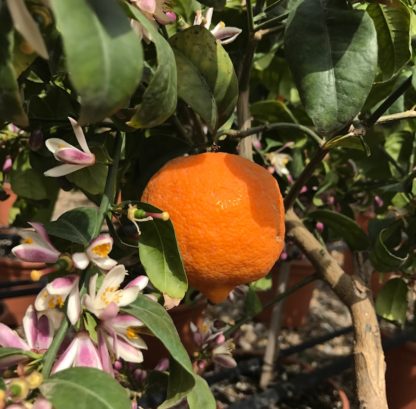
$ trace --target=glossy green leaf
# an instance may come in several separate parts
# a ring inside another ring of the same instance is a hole
[[[376,313],[387,320],[395,321],[403,325],[406,319],[407,306],[408,302],[407,298],[408,292],[408,285],[400,278],[393,278],[384,285],[377,296],[376,301]]]
[[[48,54],[46,46],[37,24],[29,12],[25,3],[24,0],[6,0],[15,28],[35,51],[42,57],[46,59],[48,58]]]
[[[332,230],[338,235],[344,239],[351,249],[356,250],[366,250],[369,244],[368,237],[361,228],[357,225],[355,221],[340,213],[328,210],[317,210],[308,214],[308,217],[321,222],[327,227]]]
[[[57,23],[57,27],[62,36],[68,70],[71,80],[81,99],[81,115],[79,121],[82,124],[99,121],[123,107],[138,85],[142,74],[143,60],[141,42],[131,28],[127,17],[116,0],[103,1],[99,0],[52,0],[51,4]]]
[[[217,106],[217,119],[216,128],[220,127],[230,116],[234,110],[237,101],[238,93],[238,83],[232,62],[227,53],[222,46],[209,31],[202,26],[193,26],[178,33],[170,39],[171,44],[174,49],[175,53],[181,55],[180,63],[184,65],[184,59],[189,61],[186,65],[194,66],[185,68],[181,66],[181,70],[178,74],[178,88],[179,96],[189,103],[193,102],[191,106],[198,114],[206,116],[207,125],[213,121],[205,111],[201,109],[206,93],[205,89],[199,94],[196,93],[197,90],[192,90],[192,99],[189,94],[191,93],[186,83],[188,79],[186,75],[189,71],[194,71],[195,67],[199,74],[206,82],[213,96]],[[207,112],[211,112],[211,100],[205,101],[209,106]],[[198,104],[194,101],[198,99]]]
[[[408,259],[408,254],[403,255],[392,249],[396,246],[396,241],[392,242],[391,241],[398,232],[397,226],[393,225],[381,230],[378,234],[370,254],[370,259],[374,267],[381,272],[393,272],[398,270],[405,264]]]
[[[171,357],[176,362],[171,362],[168,393],[168,400],[163,403],[159,408],[168,408],[173,406],[191,391],[195,384],[195,380],[190,359],[180,340],[179,336],[171,318],[164,308],[159,304],[151,300],[147,297],[139,294],[138,298],[133,303],[126,307],[122,308],[123,311],[134,316],[142,321],[147,328],[160,340],[169,352]]]
[[[50,401],[55,409],[73,409],[75,401],[77,409],[131,409],[131,403],[126,390],[112,377],[108,374],[95,368],[77,367],[61,371],[53,375],[44,381],[40,387],[41,392],[44,397]]]
[[[326,144],[326,147],[330,149],[342,147],[343,148],[353,149],[360,150],[365,152],[369,155],[370,153],[368,145],[365,143],[364,139],[358,136],[345,135],[341,135],[333,138]]]
[[[186,81],[180,80],[178,84],[178,95],[181,98],[199,114],[211,131],[215,130],[217,122],[218,110],[214,96],[206,81],[199,71],[196,66],[179,51],[175,49],[175,55],[178,72],[178,78],[182,79],[186,78]]]
[[[21,126],[28,126],[28,119],[21,102],[19,87],[17,81],[17,75],[14,69],[12,59],[14,44],[14,33],[11,19],[5,2],[0,3],[0,123],[4,121],[10,121]]]
[[[133,116],[127,124],[133,128],[154,127],[164,122],[175,112],[177,101],[177,74],[175,60],[173,52],[168,42],[158,32],[150,21],[135,7],[128,5],[129,9],[132,15],[150,34],[151,39],[156,48],[157,56],[157,67],[143,95],[141,102]]]
[[[264,122],[291,122],[296,123],[297,121],[293,114],[291,112],[286,105],[286,104],[281,101],[275,100],[265,100],[253,103],[250,108],[250,112],[253,117],[258,120]]]
[[[378,62],[381,73],[381,80],[385,81],[389,79],[402,68],[411,57],[410,11],[408,7],[399,0],[392,0],[388,5],[377,3],[371,3],[366,10],[373,20],[377,31],[378,49]]]
[[[351,9],[346,3],[338,0],[323,1],[319,0],[304,0],[290,13],[285,34],[285,48],[288,61],[307,113],[315,124],[318,132],[324,135],[331,135],[348,125],[361,109],[373,84],[377,68],[377,37],[372,19],[365,12]]]
[[[101,163],[96,163],[95,165],[87,167],[67,175],[66,176],[67,179],[76,186],[92,195],[102,194],[104,190],[105,184],[106,179],[108,171],[108,167]]]
[[[70,241],[70,242],[80,244],[84,246],[88,246],[92,239],[95,231],[98,220],[98,211],[94,208],[81,207],[65,212],[55,221],[44,224],[49,235]]]
[[[188,404],[190,409],[216,409],[216,401],[207,383],[203,378],[199,376],[195,376],[196,383],[194,387],[187,397]]]
[[[38,171],[32,168],[32,166],[29,160],[29,156],[28,151],[22,151],[13,163],[13,167],[10,176],[10,181],[13,191],[19,196],[27,199],[40,200],[50,199],[55,196],[58,187],[55,180],[52,178],[48,178]]]
[[[188,287],[187,279],[178,247],[173,225],[170,220],[166,221],[155,218],[152,220],[140,223],[141,234],[139,242],[139,252],[140,260],[153,286],[164,294],[176,299],[182,299],[184,296]],[[159,213],[160,210],[148,204],[140,203],[138,207],[146,211]]]

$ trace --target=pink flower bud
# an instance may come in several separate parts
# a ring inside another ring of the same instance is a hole
[[[13,163],[11,157],[9,156],[7,156],[3,164],[3,168],[2,169],[3,173],[7,174],[8,173],[12,170]]]
[[[317,231],[321,233],[324,231],[324,224],[321,222],[317,222],[315,226]]]

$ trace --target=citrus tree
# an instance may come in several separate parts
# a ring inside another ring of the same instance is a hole
[[[128,409],[155,383],[166,392],[162,408],[172,407],[185,399],[190,408],[215,408],[215,401],[205,380],[197,374],[167,311],[181,302],[192,302],[200,291],[214,302],[222,302],[237,284],[247,284],[267,274],[282,251],[286,219],[286,237],[303,251],[319,273],[351,311],[355,337],[354,349],[357,392],[362,408],[387,408],[384,383],[384,361],[376,313],[366,281],[372,269],[399,274],[382,290],[376,304],[379,315],[401,323],[405,321],[407,293],[413,279],[415,223],[415,156],[414,107],[416,95],[412,84],[414,19],[413,0],[395,0],[360,2],[341,0],[282,0],[270,1],[176,0],[1,0],[0,5],[0,119],[2,177],[18,196],[12,216],[14,226],[26,227],[21,244],[12,250],[18,259],[45,263],[53,268],[46,285],[23,320],[24,338],[0,323],[0,364],[7,369],[0,383],[0,407],[71,408],[74,402],[86,402],[89,408]],[[141,334],[156,336],[170,353],[169,365],[152,370],[152,382],[138,384],[146,344]],[[347,275],[321,243],[341,237],[355,254],[359,274]],[[79,189],[97,208],[75,208],[50,221],[59,190]],[[206,358],[229,366],[236,364],[225,345],[235,328],[211,333],[211,347],[204,352]],[[364,210],[371,218],[367,234],[353,219]]]

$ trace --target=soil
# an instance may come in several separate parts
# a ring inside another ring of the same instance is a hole
[[[281,350],[300,344],[313,338],[325,335],[334,331],[351,325],[350,315],[347,309],[324,283],[318,282],[314,291],[310,307],[310,313],[304,325],[297,329],[282,329],[279,336],[279,344]],[[307,392],[299,395],[295,390],[286,390],[291,397],[277,404],[267,401],[263,405],[257,400],[254,406],[246,406],[251,408],[278,409],[331,409],[342,408],[339,392],[334,385],[342,389],[348,397],[352,408],[359,407],[354,400],[353,377],[352,368],[340,374],[331,378],[331,382],[320,382],[318,386]],[[275,370],[275,376],[270,385],[271,388],[278,386],[284,390],[290,387],[289,379],[305,371],[321,367],[332,362],[337,358],[345,356],[352,352],[353,339],[350,333],[305,350],[291,357],[290,364],[284,363]],[[236,381],[223,380],[211,386],[221,409],[236,407],[235,403],[244,401],[254,395],[259,396],[263,391],[258,387],[259,373],[254,376],[248,375],[240,375]],[[238,361],[253,357],[263,357],[264,352],[267,341],[268,329],[263,323],[249,323],[242,326],[240,332],[236,338],[236,347],[235,356]],[[235,322],[241,315],[242,308],[241,301],[233,302],[229,301],[218,306],[210,305],[208,309],[208,317],[216,318],[231,323]]]

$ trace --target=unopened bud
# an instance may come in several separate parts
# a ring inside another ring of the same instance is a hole
[[[30,136],[29,139],[29,148],[33,151],[37,151],[43,147],[44,143],[44,139],[43,132],[39,129],[32,131]]]
[[[43,381],[43,377],[41,373],[37,371],[35,371],[33,372],[25,378],[28,385],[30,389],[35,389],[39,387],[42,383]]]
[[[3,173],[8,174],[12,169],[13,164],[12,160],[10,156],[7,156],[3,164],[3,168],[2,169]]]
[[[19,379],[11,382],[8,389],[11,397],[15,400],[23,400],[28,396],[29,392],[29,388],[28,384],[25,380]]]
[[[315,226],[317,231],[320,233],[322,233],[324,230],[324,224],[321,222],[317,222]]]

